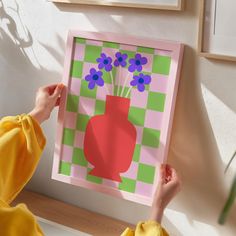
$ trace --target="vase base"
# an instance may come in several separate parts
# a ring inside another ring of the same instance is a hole
[[[99,170],[95,168],[93,169],[87,174],[95,176],[102,178],[104,178],[112,180],[119,182],[121,182],[122,181],[120,175],[115,173],[108,173],[102,170]]]

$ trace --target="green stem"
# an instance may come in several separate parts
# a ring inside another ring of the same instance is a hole
[[[218,221],[220,225],[221,224],[224,224],[231,208],[233,204],[236,197],[236,176],[235,174],[234,180],[231,187],[230,193],[227,200],[221,213]]]
[[[226,173],[228,169],[236,155],[236,151],[235,151],[229,162],[226,167],[224,173]]]

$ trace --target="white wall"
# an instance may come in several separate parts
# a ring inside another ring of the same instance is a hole
[[[160,39],[168,39],[180,41],[186,44],[182,75],[179,89],[169,156],[169,162],[175,166],[182,177],[183,189],[167,210],[163,222],[171,235],[232,236],[236,231],[236,207],[232,210],[231,215],[225,226],[218,226],[217,219],[227,194],[233,174],[233,170],[226,176],[222,175],[224,167],[236,147],[236,101],[235,97],[236,81],[236,68],[234,63],[217,62],[198,57],[196,52],[198,25],[199,1],[188,0],[185,12],[173,12],[153,10],[140,10],[105,7],[57,5],[41,0],[3,0],[4,8],[0,8],[0,116],[29,112],[33,105],[35,92],[39,86],[61,81],[66,39],[68,29],[77,29],[93,31],[107,31],[144,36]],[[139,220],[147,219],[149,211],[147,207],[55,181],[50,179],[51,174],[56,122],[56,110],[50,120],[43,125],[44,130],[48,140],[46,149],[36,172],[28,187],[33,190],[77,205],[98,212],[133,223]]]

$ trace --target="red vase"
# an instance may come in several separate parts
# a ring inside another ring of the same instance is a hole
[[[126,172],[129,168],[132,161],[136,140],[136,130],[133,124],[128,120],[128,116],[130,104],[130,99],[116,96],[106,96],[106,103],[105,114],[92,117],[89,121],[86,128],[84,143],[84,153],[86,158],[94,167],[89,174],[92,175],[121,182],[120,173]]]

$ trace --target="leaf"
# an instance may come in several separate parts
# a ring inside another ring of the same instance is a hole
[[[236,197],[236,176],[235,174],[234,180],[232,184],[230,192],[227,200],[222,211],[218,220],[219,224],[224,224],[231,208],[233,205],[234,201]]]
[[[232,162],[236,155],[236,150],[233,155],[227,165],[225,169],[224,173],[226,173]]]

